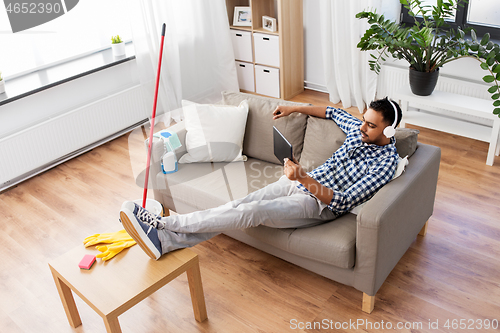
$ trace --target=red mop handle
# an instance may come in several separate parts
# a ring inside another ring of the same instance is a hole
[[[165,33],[166,26],[164,22],[162,28],[162,32],[160,50],[156,82],[155,94],[153,107],[153,111],[151,121],[151,125],[149,138],[148,149],[147,162],[145,178],[142,207],[144,208],[146,207],[146,203],[148,184],[149,175],[151,158],[152,146],[153,139],[154,123],[156,114],[156,110],[158,93],[160,74],[161,69],[163,48]]]

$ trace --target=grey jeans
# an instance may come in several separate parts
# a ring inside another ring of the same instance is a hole
[[[276,228],[300,228],[314,226],[335,219],[335,214],[321,201],[297,188],[297,182],[289,180],[286,176],[282,176],[279,180],[261,189],[249,194],[245,197],[214,208],[181,215],[174,215],[162,218],[166,228],[157,232],[162,246],[162,253],[166,253],[176,249],[193,246],[203,241],[207,240],[224,231],[254,227],[261,225]]]

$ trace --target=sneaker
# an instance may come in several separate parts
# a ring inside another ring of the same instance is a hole
[[[158,237],[158,230],[151,225],[142,221],[138,215],[139,211],[138,207],[141,207],[131,202],[125,202],[122,206],[120,213],[120,217],[123,225],[128,234],[133,238],[150,258],[157,260],[162,256],[162,250],[161,243]]]
[[[164,228],[164,222],[161,221],[161,216],[153,214],[141,206],[133,202],[128,201],[123,203],[122,207],[126,207],[134,213],[142,222],[150,225],[154,227],[155,228],[160,230]]]

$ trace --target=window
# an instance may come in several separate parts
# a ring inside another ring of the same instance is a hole
[[[488,26],[494,28],[500,28],[500,10],[498,5],[498,1],[492,0],[471,0],[468,7],[467,18],[467,23],[475,25]]]
[[[492,38],[500,40],[500,7],[498,4],[498,0],[468,0],[468,3],[462,0],[461,0],[464,4],[463,6],[459,6],[453,17],[450,17],[449,21],[451,28],[464,27],[470,27],[474,28],[479,36],[481,36],[488,32],[489,32]],[[414,20],[408,13],[408,10],[402,6],[402,22],[409,24],[413,24]],[[422,3],[428,5],[435,6],[438,0],[422,0]]]
[[[119,0],[87,0],[79,2],[74,8],[58,18],[36,27],[17,33],[0,33],[1,50],[0,55],[0,72],[9,79],[55,63],[105,49],[111,45],[111,36],[118,35],[125,41],[131,40],[132,35],[129,23],[129,16],[126,3]],[[11,32],[8,16],[5,10],[0,9],[0,32]]]

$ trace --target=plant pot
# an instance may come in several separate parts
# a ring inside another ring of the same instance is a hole
[[[2,80],[0,82],[0,94],[5,93],[5,82],[6,81]]]
[[[125,49],[125,44],[124,42],[120,42],[122,43],[112,44],[112,46],[113,56],[116,57],[123,56],[126,54]]]
[[[422,96],[426,96],[431,95],[437,83],[438,78],[439,74],[439,68],[431,72],[421,72],[417,71],[411,67],[409,69],[409,79],[411,91],[416,95]]]

